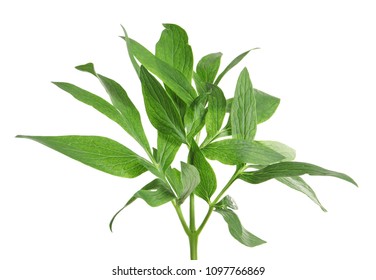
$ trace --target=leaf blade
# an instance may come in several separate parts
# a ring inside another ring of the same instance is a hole
[[[162,32],[161,36],[159,40],[156,45],[156,49],[155,56],[181,72],[187,79],[188,81],[192,81],[193,65],[193,55],[191,47],[188,42],[188,38],[187,34],[184,29],[179,26],[175,24],[162,24],[165,28]]]
[[[200,182],[200,175],[197,169],[192,165],[182,162],[181,163],[181,177],[182,187],[183,187],[182,191],[179,195],[179,204],[182,204],[189,195],[193,192]]]
[[[245,67],[240,74],[237,82],[234,99],[232,104],[231,111],[231,125],[232,135],[234,139],[240,139],[252,141],[256,135],[257,124],[256,102],[255,98],[252,84],[249,75],[248,71]]]
[[[196,72],[203,82],[212,84],[218,72],[220,65],[222,55],[223,54],[219,52],[217,53],[212,53],[205,56],[199,61],[196,67]]]
[[[141,120],[139,112],[133,103],[128,96],[128,95],[121,85],[115,81],[111,79],[101,75],[96,72],[93,63],[88,63],[86,64],[77,66],[76,69],[85,72],[92,74],[100,81],[103,86],[110,97],[112,103],[119,111],[122,115],[124,120],[125,125],[124,129],[146,150],[150,153],[150,146],[144,131]]]
[[[331,176],[339,178],[351,183],[357,186],[356,182],[352,178],[347,175],[343,173],[338,172],[329,170],[312,164],[301,162],[280,162],[265,167],[256,171],[244,172],[241,174],[239,178],[245,181],[250,183],[255,184],[261,183],[271,179],[282,177],[289,177],[300,176],[306,174],[314,176]]]
[[[205,118],[205,122],[207,134],[207,139],[209,139],[205,141],[210,141],[215,138],[222,126],[223,121],[226,113],[226,99],[221,89],[214,85],[210,85],[211,92],[208,97],[208,111]]]
[[[117,176],[128,178],[133,178],[138,176],[145,172],[146,170],[142,161],[146,161],[123,145],[111,139],[105,137],[95,136],[29,136],[19,135],[18,138],[27,138],[38,142],[84,164],[104,172]]]
[[[189,105],[197,95],[196,92],[190,83],[182,73],[171,66],[167,63],[154,56],[153,54],[140,44],[133,39],[129,39],[129,43],[132,54],[134,55],[141,64],[160,79],[174,92],[187,104]]]
[[[212,160],[217,160],[222,163],[232,165],[236,165],[244,163],[250,163],[266,165],[280,161],[284,159],[282,155],[257,141],[250,141],[238,139],[227,139],[223,140],[217,141],[209,144],[202,149],[203,152],[206,157]]]
[[[231,235],[238,241],[244,245],[250,247],[254,247],[266,243],[265,241],[254,235],[245,229],[242,225],[237,215],[230,209],[216,209],[215,212],[219,213],[224,219],[227,224]]]
[[[188,156],[189,162],[190,163],[197,168],[200,177],[200,181],[199,185],[195,189],[195,194],[203,199],[208,202],[210,202],[210,198],[214,193],[216,189],[217,185],[216,176],[212,168],[201,151],[197,145],[195,141],[192,141],[190,149]]]
[[[142,92],[144,97],[144,101],[147,114],[151,123],[156,129],[164,134],[170,134],[183,144],[185,141],[185,131],[181,119],[180,115],[176,107],[161,85],[159,83],[142,65],[140,71],[140,78],[142,86]]]

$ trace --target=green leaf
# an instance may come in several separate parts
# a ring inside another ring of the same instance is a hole
[[[258,48],[254,48],[254,49],[249,50],[243,53],[238,56],[233,60],[229,63],[229,64],[224,70],[217,78],[214,83],[216,85],[218,85],[221,80],[227,72],[228,72],[240,62],[251,50],[254,50]]]
[[[174,199],[175,198],[174,194],[170,191],[168,187],[161,179],[156,179],[151,182],[135,193],[121,209],[117,211],[111,220],[109,224],[110,230],[112,231],[115,218],[117,217],[119,213],[132,203],[138,198],[143,199],[149,206],[156,207],[162,205]]]
[[[211,91],[208,98],[208,112],[206,115],[205,120],[207,135],[207,141],[214,139],[220,130],[226,113],[226,99],[221,89],[214,85],[210,85]]]
[[[38,142],[67,156],[94,168],[113,175],[128,178],[133,178],[138,176],[146,171],[146,169],[143,162],[148,162],[121,144],[111,139],[98,136],[27,136],[19,135],[18,138],[27,138]]]
[[[284,161],[291,161],[295,159],[296,153],[294,149],[282,143],[275,141],[256,141],[260,144],[276,152],[284,157],[283,160]]]
[[[125,40],[127,48],[128,54],[128,55],[135,70],[139,77],[140,67],[136,60],[135,59],[133,54],[130,48],[130,40],[126,31],[124,27],[122,26],[121,26],[123,30],[124,34],[124,37],[121,37]]]
[[[209,83],[212,84],[218,72],[220,65],[222,55],[223,54],[219,52],[217,53],[212,53],[205,56],[199,61],[196,68],[196,72],[203,82]]]
[[[159,78],[174,92],[187,104],[189,105],[197,95],[194,89],[184,75],[178,70],[174,68],[167,63],[161,60],[155,56],[149,51],[140,44],[132,39],[129,39],[129,45],[131,52],[144,67],[154,74]]]
[[[243,227],[237,215],[230,209],[216,209],[215,211],[220,214],[221,214],[224,219],[228,225],[229,230],[231,235],[237,240],[244,245],[248,246],[249,247],[253,247],[266,243],[265,241],[259,238],[248,231]]]
[[[257,124],[264,122],[270,118],[274,113],[279,105],[280,101],[280,99],[264,92],[254,88],[253,90],[254,92],[256,103],[257,120]],[[230,113],[233,101],[233,98],[228,98],[227,101],[226,108],[226,112]]]
[[[296,176],[293,177],[280,177],[275,179],[278,180],[278,181],[297,191],[301,192],[307,196],[315,203],[325,212],[327,212],[327,211],[320,202],[312,188],[300,177]]]
[[[264,122],[270,118],[274,113],[278,107],[280,103],[280,99],[257,89],[254,89],[254,93],[256,102],[257,120],[257,124]]]
[[[70,94],[75,98],[80,101],[94,108],[106,116],[110,119],[117,123],[126,131],[128,130],[128,125],[127,121],[119,111],[111,104],[105,100],[98,96],[94,94],[72,84],[61,82],[52,82],[57,86]]]
[[[162,24],[165,28],[162,33],[160,38],[156,46],[156,57],[178,70],[185,76],[188,81],[191,81],[192,77],[193,67],[193,55],[191,47],[188,42],[188,38],[187,34],[184,29],[177,25],[173,24]]]
[[[140,198],[144,200],[147,204],[153,207],[156,207],[164,204],[176,198],[175,196],[166,184],[160,179],[155,179],[140,190],[134,194],[134,196],[128,201],[127,205],[131,204],[135,199]]]
[[[217,160],[225,164],[234,165],[245,163],[251,163],[265,165],[283,160],[284,156],[266,146],[262,142],[254,141],[251,142],[246,140],[236,139],[227,139],[214,142],[206,146],[202,151],[206,157],[212,160]]]
[[[209,203],[211,197],[215,191],[217,186],[216,177],[214,171],[197,145],[195,141],[192,141],[188,157],[191,164],[196,167],[199,173],[200,179],[200,183],[195,189],[195,194],[203,199]]]
[[[166,171],[166,176],[176,195],[178,198],[183,192],[183,186],[181,178],[181,172],[175,168],[173,168],[169,167]]]
[[[206,87],[206,83],[201,80],[201,79],[195,71],[193,74],[193,79],[196,86],[197,91],[200,95],[203,94],[207,93]]]
[[[160,165],[161,165],[163,170],[165,170],[170,166],[174,159],[176,154],[181,146],[181,142],[179,141],[174,137],[169,134],[165,134],[161,132],[158,132],[157,145],[157,149],[158,151],[157,156],[157,160]]]
[[[198,170],[192,165],[182,162],[181,163],[181,180],[183,188],[182,192],[178,194],[179,200],[179,204],[182,204],[185,200],[193,192],[200,182],[200,176]]]
[[[215,203],[215,208],[218,209],[225,209],[225,210],[229,208],[237,211],[238,207],[236,203],[231,196],[227,195],[220,201],[216,204]]]
[[[185,132],[181,118],[177,109],[170,98],[165,91],[158,81],[141,65],[140,73],[140,77],[142,85],[142,90],[147,114],[152,124],[156,129],[164,134],[169,134],[174,137],[183,144],[185,141]]]
[[[115,81],[99,74],[97,74],[92,63],[87,64],[78,66],[75,68],[81,71],[90,73],[97,77],[103,86],[110,97],[113,104],[119,111],[123,115],[124,124],[123,128],[146,150],[150,153],[150,147],[143,128],[141,121],[140,115],[137,109],[129,98],[125,90]]]
[[[255,184],[261,183],[271,179],[283,177],[291,177],[300,176],[306,174],[314,176],[331,176],[339,178],[349,182],[357,186],[356,182],[352,178],[345,174],[325,169],[321,167],[312,164],[300,162],[282,162],[273,164],[261,169],[256,171],[244,172],[241,174],[239,178],[245,181],[250,183]]]
[[[249,75],[249,73],[245,67],[240,74],[237,82],[234,99],[231,110],[231,123],[232,135],[234,139],[253,140],[255,136],[257,127],[257,121],[256,102],[253,89]]]
[[[201,130],[205,124],[205,117],[207,113],[207,109],[205,108],[208,98],[209,97],[205,94],[201,94],[190,104],[184,117],[184,122],[186,129],[189,141],[191,141],[196,134],[201,131]]]

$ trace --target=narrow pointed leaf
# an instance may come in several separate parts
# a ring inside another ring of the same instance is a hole
[[[121,212],[128,206],[134,202],[138,198],[143,199],[149,206],[156,207],[162,205],[174,199],[175,197],[172,192],[168,188],[168,187],[161,179],[156,179],[146,185],[141,189],[134,194],[121,209],[117,211],[111,220],[109,224],[110,230],[113,231],[113,224],[115,219],[118,215]]]
[[[201,151],[197,145],[195,141],[192,141],[188,157],[191,164],[196,167],[199,173],[200,179],[200,183],[195,189],[195,194],[203,199],[208,202],[210,202],[210,199],[217,187],[216,176],[212,168]]]
[[[177,25],[173,24],[162,24],[165,28],[162,33],[160,38],[156,46],[156,57],[178,70],[185,76],[188,81],[191,81],[192,77],[193,67],[193,55],[191,47],[188,42],[188,38],[187,34],[184,29]]]
[[[278,181],[297,191],[301,192],[307,196],[315,203],[325,212],[327,212],[327,211],[320,202],[312,188],[300,177],[296,176],[293,177],[280,177],[275,179],[278,180]]]
[[[240,62],[251,50],[258,49],[256,48],[249,50],[241,54],[231,61],[228,66],[224,69],[224,71],[219,74],[214,84],[218,85],[221,80],[227,72],[228,72]]]
[[[266,243],[265,241],[254,235],[245,229],[242,225],[237,215],[230,209],[216,209],[215,211],[220,214],[221,214],[224,219],[228,225],[229,230],[231,235],[237,240],[244,245],[249,247],[253,247]]]
[[[243,163],[251,163],[265,165],[273,163],[278,162],[284,159],[284,156],[257,141],[249,141],[237,139],[227,139],[214,142],[206,146],[202,151],[206,157],[212,160],[217,160],[225,164],[233,165],[237,165]]]
[[[221,89],[215,85],[211,85],[211,91],[208,97],[208,112],[206,115],[205,120],[207,135],[207,139],[214,139],[219,132],[222,126],[223,120],[225,116],[226,112],[226,99]]]
[[[312,164],[301,162],[282,162],[273,164],[261,169],[256,171],[244,172],[241,174],[239,178],[245,181],[250,183],[255,184],[261,183],[274,178],[287,177],[291,177],[300,176],[306,174],[314,176],[331,176],[339,178],[349,182],[357,186],[356,182],[352,178],[345,174],[325,169],[321,167]]]
[[[181,180],[183,188],[182,193],[178,194],[179,200],[179,204],[182,204],[189,195],[193,192],[200,182],[200,176],[198,170],[192,165],[181,162]]]
[[[117,123],[126,131],[128,130],[128,125],[127,121],[119,111],[111,104],[102,98],[94,94],[76,86],[72,84],[61,82],[52,82],[57,86],[70,94],[75,98],[80,101],[94,108],[112,120]]]
[[[217,52],[219,53],[215,53],[209,54],[203,57],[198,63],[196,68],[196,72],[203,82],[210,83],[210,84],[214,83],[214,80],[218,72],[220,65],[222,54],[223,53]]]
[[[122,86],[115,81],[99,74],[95,71],[93,63],[88,63],[88,64],[77,66],[76,69],[93,74],[94,76],[98,78],[101,83],[110,97],[113,104],[119,111],[122,114],[125,125],[124,124],[124,129],[146,150],[150,151],[150,147],[143,128],[139,112],[135,106],[129,98],[126,92],[122,87]]]
[[[146,169],[142,163],[145,160],[121,144],[111,139],[98,136],[21,136],[16,137],[30,139],[38,142],[69,157],[101,171],[117,176],[129,178],[133,178],[138,176],[146,171]]]
[[[184,75],[179,71],[171,66],[167,63],[161,60],[155,56],[149,51],[140,44],[132,39],[129,39],[129,44],[131,52],[144,67],[154,74],[159,78],[174,92],[187,104],[190,104],[197,95],[194,89]]]
[[[186,137],[190,140],[199,132],[200,132],[203,127],[205,124],[205,117],[207,113],[207,109],[205,107],[208,97],[206,94],[201,94],[203,95],[200,95],[190,104],[184,117],[184,122],[188,136]]]
[[[169,134],[174,137],[183,144],[185,141],[185,133],[183,125],[178,111],[176,107],[172,101],[158,81],[141,65],[140,76],[146,111],[152,125],[159,131],[164,134]]]
[[[169,134],[165,134],[161,132],[158,132],[157,145],[158,154],[157,155],[157,160],[160,165],[161,165],[163,170],[165,170],[170,166],[174,159],[176,154],[181,146],[181,142],[179,141],[174,137]]]
[[[206,84],[205,82],[201,80],[201,79],[195,71],[193,74],[193,79],[196,86],[197,91],[200,95],[203,94],[207,93]]]
[[[123,30],[124,34],[123,40],[124,39],[127,47],[128,55],[135,70],[138,76],[139,76],[140,71],[140,67],[135,58],[131,50],[130,45],[130,40],[126,31],[124,27],[122,26],[121,26]]]
[[[249,74],[245,67],[239,76],[236,87],[235,94],[231,110],[231,123],[232,135],[234,139],[240,139],[252,141],[255,137],[257,126],[257,121],[256,102],[255,98],[252,84],[250,79]]]

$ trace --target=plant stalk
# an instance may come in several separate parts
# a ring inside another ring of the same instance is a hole
[[[197,250],[198,248],[198,235],[195,231],[195,233],[191,233],[189,236],[190,250],[190,256],[191,260],[197,260],[198,258]]]

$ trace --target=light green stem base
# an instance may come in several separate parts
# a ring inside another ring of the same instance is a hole
[[[196,233],[189,235],[190,251],[190,256],[191,260],[197,260],[198,258],[197,250],[198,248],[198,235]]]

